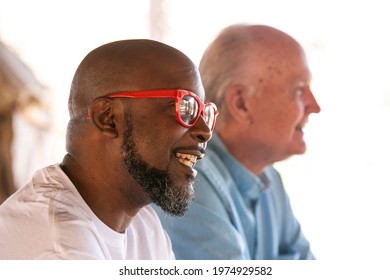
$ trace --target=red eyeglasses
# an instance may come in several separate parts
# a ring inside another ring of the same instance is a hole
[[[161,90],[148,90],[113,93],[105,96],[109,98],[174,98],[176,106],[176,118],[179,124],[187,128],[193,127],[197,121],[200,115],[201,115],[212,132],[214,130],[216,118],[218,114],[217,106],[212,102],[203,104],[197,95],[189,91],[181,89],[163,89]]]

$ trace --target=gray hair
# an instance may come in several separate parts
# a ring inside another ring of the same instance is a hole
[[[203,84],[206,94],[208,100],[214,102],[218,107],[222,107],[223,97],[224,92],[228,86],[239,81],[245,71],[245,62],[249,58],[248,45],[251,45],[255,40],[250,31],[250,26],[241,24],[228,27],[221,31],[214,41],[207,48],[200,62],[199,68]]]

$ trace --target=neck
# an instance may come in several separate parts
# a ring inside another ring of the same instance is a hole
[[[260,175],[266,168],[273,164],[272,159],[271,161],[266,151],[262,152],[257,149],[256,151],[252,150],[244,143],[237,137],[237,133],[228,133],[218,132],[218,134],[224,144],[226,148],[233,157],[242,165],[256,176]],[[261,154],[261,156],[258,155]]]
[[[104,223],[112,229],[118,232],[123,232],[129,225],[134,217],[142,207],[149,203],[147,199],[140,189],[137,183],[130,184],[134,181],[130,179],[125,183],[119,181],[119,174],[112,174],[117,169],[110,166],[102,170],[98,170],[89,164],[92,160],[84,160],[77,159],[68,153],[64,158],[61,167],[72,182],[86,203],[98,218]],[[141,196],[145,199],[134,199]],[[138,189],[138,191],[132,191],[132,189]]]

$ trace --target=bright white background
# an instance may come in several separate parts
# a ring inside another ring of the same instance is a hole
[[[246,23],[267,24],[283,30],[300,41],[307,53],[313,76],[313,90],[323,110],[320,114],[312,116],[306,131],[308,150],[306,155],[292,158],[277,165],[282,174],[295,211],[318,259],[351,263],[355,260],[380,261],[388,260],[390,248],[390,202],[388,204],[390,141],[389,125],[390,115],[390,18],[386,1],[374,0],[356,1],[284,0],[166,0],[164,17],[166,33],[163,41],[181,50],[198,63],[203,51],[221,28],[234,23]],[[34,71],[36,75],[49,89],[53,103],[54,140],[49,163],[61,161],[64,151],[64,134],[68,116],[66,103],[72,76],[81,59],[92,49],[106,42],[128,38],[149,38],[149,0],[76,1],[22,0],[0,0],[0,38],[11,47]]]

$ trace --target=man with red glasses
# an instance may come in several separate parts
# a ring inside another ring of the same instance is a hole
[[[184,214],[193,196],[193,183],[197,173],[193,166],[205,155],[206,142],[210,139],[218,111],[213,103],[204,104],[205,95],[197,68],[189,58],[174,48],[152,40],[124,40],[110,43],[97,48],[86,56],[75,73],[71,88],[68,107],[70,115],[67,133],[67,153],[62,162],[37,171],[32,180],[0,206],[0,259],[174,259],[169,238],[164,231],[156,214],[149,204],[153,202],[169,214],[179,216]]]
[[[223,30],[204,53],[199,67],[207,98],[217,104],[220,114],[213,138],[209,143],[206,157],[197,167],[198,175],[195,187],[195,200],[190,206],[186,216],[182,219],[165,218],[165,214],[161,214],[161,220],[171,238],[175,254],[177,259],[314,259],[309,245],[293,212],[279,174],[273,167],[274,163],[285,159],[293,155],[305,153],[306,148],[303,129],[307,122],[310,114],[319,112],[320,108],[310,89],[311,76],[302,47],[292,38],[283,32],[269,26],[234,25]]]

